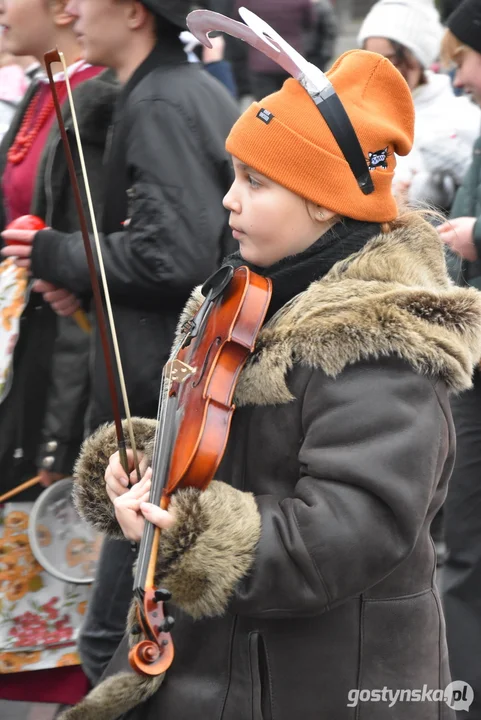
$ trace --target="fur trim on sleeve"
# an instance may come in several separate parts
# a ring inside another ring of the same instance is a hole
[[[61,714],[59,720],[115,720],[140,704],[147,701],[158,689],[162,684],[165,674],[155,677],[146,677],[138,675],[132,671],[119,673],[104,680],[91,691],[80,703]]]
[[[101,532],[115,538],[124,538],[116,519],[113,505],[106,492],[104,477],[110,456],[117,451],[116,427],[112,424],[102,426],[92,435],[85,440],[74,469],[74,475],[75,483],[73,493],[74,503],[80,515],[91,525]],[[133,418],[134,433],[138,450],[151,457],[153,443],[157,422],[152,420]],[[126,423],[124,423],[124,433],[128,439]]]
[[[104,679],[96,686],[75,706],[69,709],[60,716],[58,720],[116,720],[134,708],[150,699],[157,691],[163,683],[166,673],[156,676],[147,677],[130,670],[119,672]],[[137,625],[136,613],[137,603],[133,600],[130,607],[127,620],[128,644],[125,651],[146,638],[143,634],[133,634],[132,628]]]
[[[171,509],[176,513],[177,521],[173,528],[162,532],[160,543],[156,582],[159,586],[166,587],[172,594],[174,602],[195,619],[207,616],[221,615],[225,610],[237,584],[249,571],[254,561],[256,547],[260,537],[261,527],[260,515],[253,495],[233,488],[225,483],[213,481],[204,493],[192,488],[182,489],[172,496]]]

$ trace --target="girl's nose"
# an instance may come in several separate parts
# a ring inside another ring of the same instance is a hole
[[[237,214],[240,213],[240,202],[236,199],[235,188],[235,181],[225,196],[223,200],[223,204],[226,209]]]

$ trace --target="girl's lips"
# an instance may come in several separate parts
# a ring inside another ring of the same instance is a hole
[[[238,239],[244,235],[245,234],[241,231],[234,228],[230,228],[232,229],[232,234],[235,239]]]

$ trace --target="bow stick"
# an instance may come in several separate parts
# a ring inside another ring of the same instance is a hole
[[[141,478],[128,398],[110,297],[101,248],[80,135],[68,74],[68,70],[63,53],[56,49],[50,51],[44,55],[45,64],[53,98],[55,110],[65,152],[70,179],[80,223],[80,227],[87,257],[88,267],[91,280],[96,314],[105,362],[120,458],[124,471],[129,475],[125,438],[122,425],[119,399],[114,378],[112,356],[108,335],[100,284],[98,277],[80,192],[73,159],[51,68],[51,63],[60,62],[63,68],[82,174],[101,277],[120,384],[131,446],[133,452],[135,468],[138,480]]]

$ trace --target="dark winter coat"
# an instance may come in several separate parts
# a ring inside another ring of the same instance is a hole
[[[107,195],[103,215],[101,244],[129,395],[132,400],[132,413],[149,417],[156,417],[162,368],[168,356],[178,316],[193,287],[216,269],[233,242],[222,200],[232,181],[231,161],[225,150],[225,140],[238,114],[237,106],[228,92],[199,65],[189,63],[179,40],[161,42],[136,71],[123,89],[116,110],[106,170]],[[78,233],[68,236],[55,231],[44,231],[36,235],[32,256],[33,274],[82,296],[89,296],[91,286],[82,239]],[[105,371],[105,364],[97,335],[92,377],[92,428],[113,417]],[[139,348],[143,350],[141,368],[137,364]]]
[[[449,681],[443,614],[434,578],[436,559],[428,527],[444,500],[454,458],[454,434],[447,393],[470,387],[472,368],[481,353],[481,298],[475,290],[454,288],[448,280],[441,243],[434,229],[419,219],[414,224],[371,239],[362,251],[339,263],[274,315],[261,331],[255,351],[241,375],[236,391],[236,410],[226,453],[217,478],[204,493],[186,489],[172,496],[178,523],[161,536],[156,582],[173,593],[175,659],[159,690],[148,700],[163,679],[143,679],[127,670],[127,638],[109,667],[109,677],[81,705],[65,714],[65,720],[110,720],[141,701],[146,702],[124,716],[130,720],[293,720],[359,720],[443,720],[454,717],[445,703],[373,703],[359,708],[347,706],[350,689],[444,689]],[[85,443],[77,468],[76,503],[90,523],[114,536],[121,536],[102,478],[110,453],[116,449],[113,428],[105,427]],[[154,422],[135,420],[138,447],[151,454]],[[198,309],[202,298],[196,290],[178,327]]]
[[[474,241],[479,259],[475,262],[463,261],[459,263],[460,273],[457,279],[481,289],[481,137],[476,140],[473,150],[473,158],[472,163],[458,191],[450,214],[451,218],[464,217],[476,217],[477,221],[474,227]]]
[[[0,486],[3,491],[34,475],[40,465],[51,471],[70,473],[84,435],[84,419],[88,396],[88,356],[90,339],[71,319],[57,317],[39,293],[32,293],[21,320],[21,331],[14,358],[14,379],[11,391],[0,407]],[[109,72],[98,76],[77,86],[73,92],[93,198],[101,204],[105,186],[102,166],[107,134],[118,86]],[[74,232],[79,225],[58,126],[54,123],[40,160],[30,212],[65,232]],[[0,148],[0,177],[4,172],[7,152],[16,135],[36,87],[35,81],[30,87]],[[70,109],[65,103],[63,113],[68,133],[74,134]],[[0,196],[0,230],[5,227],[4,207]],[[71,142],[75,163],[79,167],[75,144]],[[39,491],[22,494],[22,499],[28,499]]]

